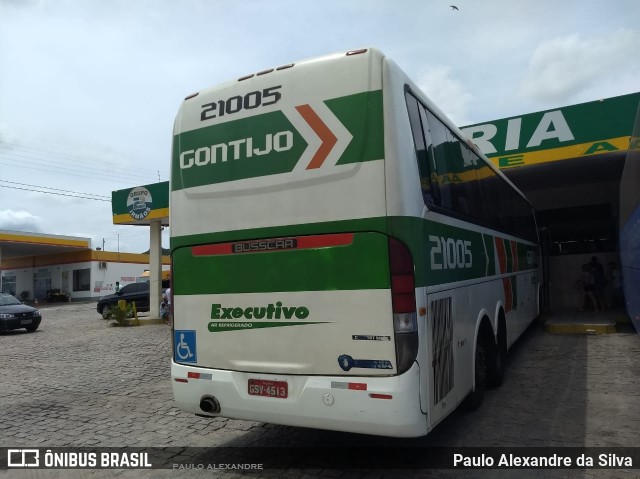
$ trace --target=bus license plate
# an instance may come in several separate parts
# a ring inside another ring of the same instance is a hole
[[[270,397],[281,398],[288,398],[288,384],[284,381],[263,380],[255,379],[249,379],[248,384],[248,394],[250,395]]]

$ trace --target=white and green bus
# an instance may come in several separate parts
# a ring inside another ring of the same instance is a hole
[[[538,314],[541,277],[536,225],[531,204],[463,135],[395,64],[376,49],[363,49],[285,65],[253,74],[186,97],[176,118],[173,141],[170,208],[174,320],[172,382],[177,407],[197,415],[226,417],[288,425],[400,437],[424,436],[463,401],[473,408],[481,403],[485,386],[501,384],[507,350]]]

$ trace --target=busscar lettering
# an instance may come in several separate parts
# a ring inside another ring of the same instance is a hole
[[[235,243],[232,246],[232,253],[242,253],[289,249],[293,249],[297,248],[297,240],[293,238],[283,238],[281,239],[274,239]]]

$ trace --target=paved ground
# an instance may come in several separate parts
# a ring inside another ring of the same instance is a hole
[[[501,388],[488,391],[483,405],[476,413],[455,412],[424,439],[399,440],[270,425],[245,421],[200,418],[179,411],[173,406],[170,378],[170,329],[164,325],[116,329],[100,318],[93,304],[72,303],[43,308],[43,323],[36,333],[17,331],[0,335],[0,447],[125,446],[145,447],[280,446],[335,446],[340,447],[383,446],[445,446],[462,447],[485,446],[640,446],[640,336],[631,332],[594,336],[547,334],[540,323],[529,329],[509,354],[507,379]],[[216,471],[10,471],[0,472],[0,477],[84,477],[93,472],[92,477],[247,477],[240,474]],[[264,471],[256,477],[459,477],[461,471],[377,471],[361,473],[331,470],[291,471]],[[638,470],[467,471],[466,477],[640,477]]]

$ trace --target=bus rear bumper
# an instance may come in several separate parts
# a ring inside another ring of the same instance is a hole
[[[263,374],[201,368],[179,364],[172,361],[172,386],[177,407],[187,412],[213,417],[217,416],[285,425],[397,437],[417,437],[427,434],[427,418],[420,410],[419,367],[416,362],[407,373],[399,376],[385,377],[300,376]],[[256,379],[287,382],[288,394],[286,398],[279,398],[248,395],[248,379]],[[201,399],[213,397],[220,407],[220,413],[208,414],[200,408]]]

